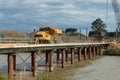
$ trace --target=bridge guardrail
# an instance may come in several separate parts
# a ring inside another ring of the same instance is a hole
[[[26,43],[33,44],[34,42],[34,38],[0,38],[0,43]],[[83,39],[69,38],[62,38],[62,43],[72,43],[70,42],[75,43],[79,43],[80,42],[81,43],[92,42],[92,43],[97,42],[97,41],[89,39]]]

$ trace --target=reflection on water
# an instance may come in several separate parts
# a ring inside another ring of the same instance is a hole
[[[103,56],[105,57],[101,57],[101,58],[91,62],[91,64],[85,67],[74,69],[71,70],[71,75],[67,75],[66,79],[67,78],[69,80],[120,80],[120,74],[119,76],[120,70],[120,57],[118,56]]]

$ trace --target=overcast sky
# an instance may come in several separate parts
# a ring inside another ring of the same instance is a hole
[[[71,27],[78,28],[83,28],[85,27],[90,28],[91,24],[95,19],[100,18],[105,22],[106,22],[106,0],[0,0],[0,30],[4,30],[8,29],[20,31],[25,32],[29,32],[33,30],[34,28],[38,29],[39,27],[43,25],[46,26],[55,26],[60,29],[63,29]],[[112,31],[116,30],[115,29],[115,19],[111,4],[111,0],[109,0],[108,20],[107,25],[107,30]]]

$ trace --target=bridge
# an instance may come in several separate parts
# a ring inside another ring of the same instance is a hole
[[[16,57],[17,53],[24,52],[31,55],[31,69],[28,71],[32,71],[32,75],[35,76],[37,76],[38,71],[37,70],[38,67],[42,66],[49,67],[49,71],[52,72],[54,69],[53,63],[54,65],[54,63],[59,64],[61,63],[61,68],[65,68],[65,64],[67,64],[69,60],[71,64],[75,64],[74,63],[76,58],[78,61],[81,61],[91,59],[96,57],[97,56],[101,56],[103,54],[102,50],[106,48],[110,44],[106,43],[63,43],[59,44],[38,44],[34,45],[36,44],[19,45],[15,45],[11,47],[0,47],[0,54],[3,55],[7,55],[8,57],[8,75],[12,76],[17,74],[16,73],[16,71],[19,69],[16,69]],[[43,55],[41,54],[45,54],[45,65],[42,65],[38,64],[38,55]],[[56,60],[54,60],[55,54],[56,56]],[[77,58],[75,56],[76,53],[77,57]],[[69,55],[71,56],[68,56]]]

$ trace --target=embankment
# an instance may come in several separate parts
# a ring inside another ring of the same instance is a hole
[[[111,43],[108,47],[108,48],[104,50],[104,55],[119,56],[120,56],[120,43]]]

